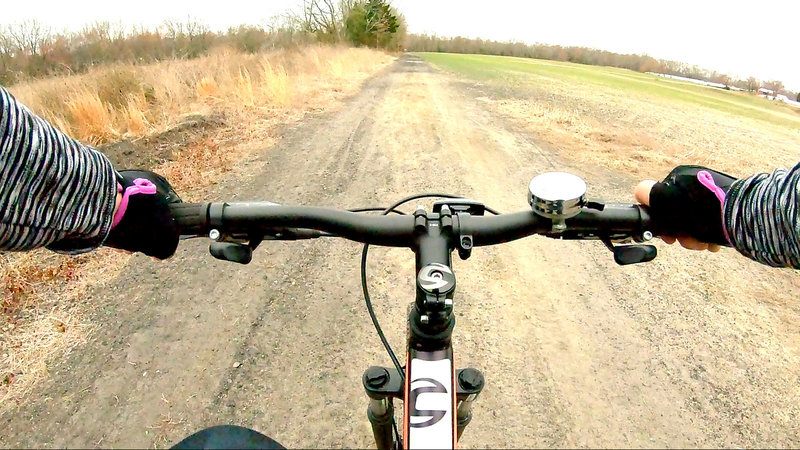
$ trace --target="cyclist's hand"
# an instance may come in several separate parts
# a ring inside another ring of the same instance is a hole
[[[123,179],[120,201],[115,214],[113,227],[104,245],[133,252],[141,252],[160,259],[165,259],[173,255],[178,245],[179,233],[167,205],[182,201],[168,182],[161,176],[152,172],[137,170],[125,170],[119,172]]]
[[[724,202],[724,195],[736,179],[728,175],[700,166],[678,166],[661,182],[643,181],[636,186],[634,194],[638,202],[650,206],[651,214],[658,228],[657,232],[664,241],[672,245],[676,240],[686,249],[718,251],[721,245],[729,245],[725,234],[722,216],[722,206]]]

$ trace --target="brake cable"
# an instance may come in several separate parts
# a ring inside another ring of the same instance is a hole
[[[381,207],[367,207],[365,208],[360,208],[350,209],[347,211],[352,212],[372,212],[379,211],[381,212],[386,211],[387,208]],[[400,215],[405,215],[405,213],[404,212],[392,209],[393,210],[389,211]]]

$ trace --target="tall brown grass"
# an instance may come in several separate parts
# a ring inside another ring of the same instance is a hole
[[[372,50],[324,46],[310,46],[295,51],[283,50],[257,55],[245,54],[226,47],[214,49],[210,55],[192,60],[176,60],[145,66],[125,64],[99,68],[82,75],[55,78],[14,85],[10,91],[35,112],[63,129],[67,134],[94,145],[110,142],[122,137],[135,138],[168,128],[178,123],[185,114],[207,111],[209,107],[236,110],[263,107],[289,108],[305,101],[304,96],[320,84],[338,81],[371,70],[379,60],[386,61],[387,55]]]

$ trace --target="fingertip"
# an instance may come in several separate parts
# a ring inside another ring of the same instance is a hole
[[[650,180],[644,180],[637,184],[634,190],[634,195],[637,201],[641,204],[648,206],[650,205],[650,193],[652,188],[657,182]]]
[[[708,248],[708,244],[695,240],[697,239],[686,237],[688,238],[679,238],[680,245],[686,249],[693,250],[705,250]]]

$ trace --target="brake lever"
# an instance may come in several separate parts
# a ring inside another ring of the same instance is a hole
[[[253,251],[257,248],[259,244],[265,240],[293,240],[312,239],[320,237],[325,234],[317,230],[301,228],[288,228],[286,229],[278,229],[256,234],[251,234],[247,236],[237,236],[223,235],[217,229],[213,230],[209,233],[209,237],[217,242],[210,243],[209,250],[212,256],[221,260],[243,264],[248,264],[252,259]]]
[[[243,264],[247,264],[252,261],[253,248],[246,244],[231,242],[212,242],[209,247],[210,254],[216,258],[221,260]]]
[[[651,245],[620,245],[614,246],[608,237],[600,237],[600,239],[604,244],[614,255],[615,262],[619,265],[628,265],[652,261],[657,255],[657,250],[655,246]]]
[[[243,264],[248,264],[252,259],[253,252],[264,239],[264,235],[260,234],[250,234],[247,238],[243,238],[226,235],[222,235],[218,230],[214,229],[209,233],[209,237],[217,242],[211,242],[209,249],[210,254],[216,258],[221,260]]]

